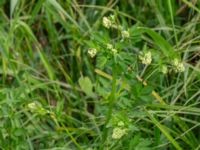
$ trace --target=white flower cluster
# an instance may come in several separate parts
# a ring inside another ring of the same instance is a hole
[[[108,29],[112,27],[115,28],[116,28],[115,20],[115,16],[113,15],[111,15],[107,17],[103,17],[102,23],[104,27],[108,28]]]
[[[172,61],[172,64],[174,68],[175,72],[184,72],[185,70],[184,64],[176,58]]]
[[[32,111],[35,110],[38,108],[38,104],[34,102],[30,103],[26,106]]]
[[[89,57],[93,57],[92,58],[96,56],[97,50],[94,48],[89,48],[88,50],[88,54],[91,56]]]
[[[119,139],[125,135],[126,133],[126,129],[120,128],[121,127],[117,127],[113,129],[112,138],[115,139]]]
[[[112,137],[114,139],[119,139],[123,137],[127,132],[127,130],[128,129],[124,128],[124,124],[125,125],[123,121],[121,121],[117,124],[118,126],[119,127],[115,127],[113,130]]]
[[[49,111],[44,109],[40,103],[38,102],[32,102],[33,103],[29,103],[27,106],[30,110],[30,111],[38,113],[44,115],[44,114],[49,113]]]
[[[103,21],[102,22],[104,27],[108,28],[109,29],[112,25],[112,24],[111,20],[107,17],[103,17]]]
[[[113,48],[113,45],[108,43],[107,45],[107,49],[111,50],[113,53],[114,54],[116,54],[118,52],[117,49]]]
[[[123,30],[122,26],[116,24],[115,21],[115,16],[113,15],[108,16],[110,17],[103,17],[102,22],[103,26],[108,29],[113,28],[117,29],[121,31],[121,35],[123,39],[131,37],[130,36],[130,35],[128,31],[124,30]]]
[[[139,58],[142,62],[143,64],[148,65],[152,62],[152,58],[151,53],[150,51],[146,52],[140,52],[139,57]]]
[[[115,54],[117,53],[117,49],[113,49],[115,48],[111,49],[111,50],[113,53],[114,54]]]
[[[129,38],[130,36],[128,31],[124,30],[122,31],[121,32],[122,38]]]
[[[107,49],[113,49],[113,45],[108,43],[107,45]]]
[[[121,35],[121,42],[122,42],[126,39],[130,38],[130,35],[129,30],[124,29],[123,27],[116,22],[116,19],[114,15],[110,15],[108,16],[104,16],[102,22],[103,26],[108,29],[112,28],[118,30]],[[142,64],[147,65],[151,64],[152,60],[152,53],[150,51],[146,51],[146,50],[139,53],[139,60],[140,60]],[[183,72],[185,69],[183,62],[176,58],[177,59],[172,60],[172,62],[171,62],[173,70],[175,70],[175,72]],[[171,69],[168,68],[168,66],[163,64],[159,69],[163,74],[167,74]],[[115,54],[119,51],[118,50],[114,48],[112,44],[107,44],[107,49],[111,51],[114,55]],[[89,51],[88,52],[91,57],[93,57],[95,56],[97,52],[96,49],[89,49]]]

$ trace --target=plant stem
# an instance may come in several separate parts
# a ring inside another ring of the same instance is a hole
[[[109,97],[110,101],[109,99],[109,106],[108,111],[106,116],[106,120],[103,131],[102,142],[100,149],[101,150],[103,149],[104,144],[106,141],[108,135],[108,131],[107,127],[106,127],[110,120],[112,116],[113,106],[114,102],[116,97],[115,98],[116,86],[116,77],[117,79],[116,74],[116,66],[115,62],[113,67],[112,74],[112,80],[113,78],[112,83],[112,90]]]

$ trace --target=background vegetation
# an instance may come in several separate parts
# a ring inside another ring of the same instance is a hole
[[[160,150],[171,149],[196,150],[200,149],[200,108],[200,60],[200,35],[200,0],[194,0],[83,0],[0,0],[0,7],[0,137],[0,150],[31,150],[50,149],[55,150],[86,149],[146,150],[151,149]],[[121,38],[118,29],[106,29],[102,24],[102,17],[114,15],[116,23],[130,33],[130,37],[126,39]],[[152,56],[152,63],[148,65],[143,65],[138,57],[141,52],[150,51]],[[175,57],[183,63],[185,68],[184,72],[173,71],[173,65],[172,61]],[[112,136],[116,128],[123,128],[124,135],[117,139]],[[116,55],[107,50],[106,45],[111,42],[118,51]],[[97,48],[97,54],[92,59],[88,53],[89,48]],[[168,66],[168,72],[163,75],[162,70],[163,65]]]

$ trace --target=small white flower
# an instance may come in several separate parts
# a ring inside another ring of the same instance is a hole
[[[38,108],[38,104],[34,103],[36,102],[31,102],[33,103],[30,103],[27,105],[30,110],[36,110]]]
[[[143,64],[148,65],[152,62],[151,52],[149,51],[147,52],[140,52],[139,57],[140,61],[141,60]]]
[[[31,102],[33,103],[29,103],[27,106],[30,110],[32,112],[37,113],[43,115],[47,113],[49,113],[49,111],[43,108],[41,104],[38,102]]]
[[[178,58],[175,58],[172,63],[172,64],[174,68],[175,72],[184,72],[185,70],[184,64],[177,59]]]
[[[121,127],[123,127],[125,125],[123,121],[120,121],[120,123],[119,121],[117,125]]]
[[[88,54],[89,54],[91,58],[92,56],[92,58],[96,55],[97,51],[95,48],[89,48],[88,50]]]
[[[175,58],[172,63],[173,63],[174,66],[177,66],[179,64],[179,60],[176,58]]]
[[[124,30],[124,31],[121,32],[122,38],[129,38],[130,37],[129,32]]]
[[[103,26],[109,29],[112,25],[112,24],[111,20],[107,17],[103,17],[103,21],[102,22]]]
[[[111,50],[115,55],[117,53],[117,49],[113,49],[115,48],[111,49]]]
[[[161,69],[161,71],[164,75],[165,74],[168,72],[168,69],[166,65],[163,65]]]
[[[178,66],[178,71],[180,72],[184,72],[185,70],[184,64],[182,63],[181,62]]]
[[[128,129],[123,129],[119,127],[117,127],[113,129],[112,138],[115,139],[119,139],[125,135],[127,130]]]
[[[107,45],[107,49],[113,49],[113,45],[108,43]]]

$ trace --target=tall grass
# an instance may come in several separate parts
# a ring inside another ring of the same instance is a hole
[[[27,150],[50,149],[54,150],[75,149],[123,149],[132,150],[161,149],[196,150],[200,149],[200,119],[199,115],[200,87],[200,48],[199,44],[200,40],[199,32],[200,0],[180,0],[176,1],[170,0],[163,1],[159,0],[129,0],[125,1],[119,0],[84,1],[72,0],[35,0],[25,1],[13,0],[9,1],[1,0],[0,5],[0,118],[0,150]],[[117,31],[107,30],[102,26],[102,18],[111,14],[117,15],[117,21],[122,27],[130,29],[132,37],[124,43],[116,43],[119,39]],[[124,61],[119,61],[103,55],[95,58],[90,58],[87,52],[91,46],[104,50],[106,42],[110,41],[123,50],[122,57]],[[175,56],[184,61],[185,71],[176,73],[171,71],[164,75],[158,69],[162,62]],[[138,59],[139,52],[148,48],[151,50],[153,55],[158,61],[149,66],[142,65]],[[121,120],[128,129],[125,135],[119,139],[112,139],[113,130]],[[161,56],[157,59],[158,52]]]

